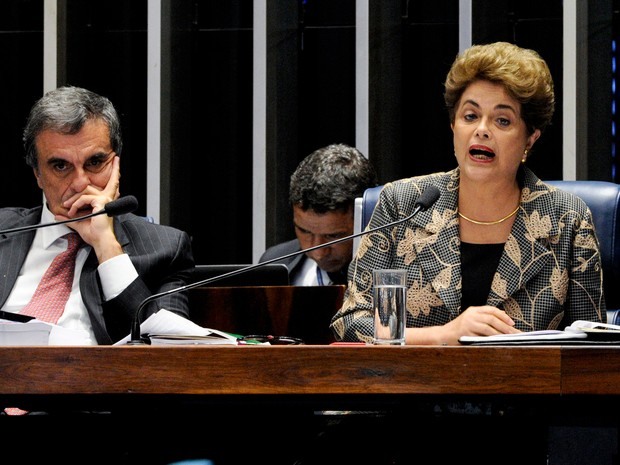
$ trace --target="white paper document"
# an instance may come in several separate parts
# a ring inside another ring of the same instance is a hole
[[[502,334],[490,336],[461,336],[458,341],[462,344],[474,344],[479,345],[486,344],[490,345],[495,344],[499,345],[506,344],[549,344],[574,343],[620,342],[620,326],[616,325],[581,320],[577,320],[563,330],[546,330],[525,332],[510,334]]]
[[[86,332],[64,328],[60,326],[35,319],[25,322],[18,322],[0,319],[0,346],[27,346],[70,345],[92,345],[92,341]]]
[[[199,326],[190,320],[185,318],[165,309],[162,309],[148,318],[141,324],[141,334],[148,334],[152,344],[157,345],[220,344],[237,345],[237,337],[224,332]],[[114,344],[121,345],[125,344],[131,340],[131,334]]]
[[[25,323],[15,322],[4,320],[0,320],[0,346],[28,346],[49,345],[49,337],[52,325],[36,320],[32,320]]]
[[[141,326],[141,334],[148,334],[153,345],[223,344],[234,345],[238,344],[236,336],[214,329],[204,328],[187,319],[167,310],[162,309],[145,320]],[[93,345],[93,342],[85,331],[73,330],[34,319],[26,322],[17,322],[4,319],[0,319],[0,346],[42,346],[65,345]],[[124,345],[131,339],[131,335],[129,335],[114,345]]]

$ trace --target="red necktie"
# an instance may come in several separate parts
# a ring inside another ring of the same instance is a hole
[[[55,324],[63,312],[71,291],[73,280],[75,264],[75,258],[79,249],[83,242],[78,233],[69,233],[64,236],[68,241],[67,250],[56,256],[42,278],[30,302],[22,309],[20,313],[33,316],[42,321]],[[29,411],[17,408],[8,407],[3,410],[7,415],[18,416],[27,414]]]
[[[75,258],[80,247],[83,243],[79,234],[72,232],[62,237],[67,237],[68,243],[68,249],[56,256],[42,278],[30,302],[22,309],[20,313],[33,316],[42,321],[55,324],[62,314],[70,294],[73,282],[75,263]]]

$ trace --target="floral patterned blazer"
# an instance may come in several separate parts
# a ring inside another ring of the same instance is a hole
[[[521,204],[492,282],[487,304],[505,310],[521,331],[560,329],[576,320],[606,322],[601,259],[591,213],[585,202],[576,196],[546,184],[535,176],[527,167],[522,166],[519,173],[521,189]],[[421,327],[443,325],[461,314],[461,273],[459,225],[457,211],[460,170],[456,168],[452,171],[394,181],[384,186],[368,227],[373,228],[409,216],[419,195],[432,183],[439,188],[441,195],[431,208],[396,226],[363,236],[356,255],[349,267],[347,288],[342,306],[334,316],[330,326],[338,340],[371,342],[373,334],[372,269],[407,268],[407,327]]]

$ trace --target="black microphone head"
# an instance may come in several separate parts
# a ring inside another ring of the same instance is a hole
[[[422,210],[426,210],[436,202],[440,196],[440,192],[438,188],[434,185],[430,185],[424,190],[416,202],[414,206],[418,207]]]
[[[104,210],[108,216],[114,216],[118,215],[132,212],[138,208],[138,202],[135,196],[129,196],[121,197],[113,201],[106,204]]]

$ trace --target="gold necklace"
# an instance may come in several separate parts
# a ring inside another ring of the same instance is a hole
[[[458,214],[460,217],[469,222],[479,225],[494,225],[499,224],[503,222],[511,217],[516,214],[519,209],[520,205],[518,205],[515,210],[506,216],[498,220],[494,221],[487,222],[483,221],[479,221],[471,219],[464,215],[459,211]]]

